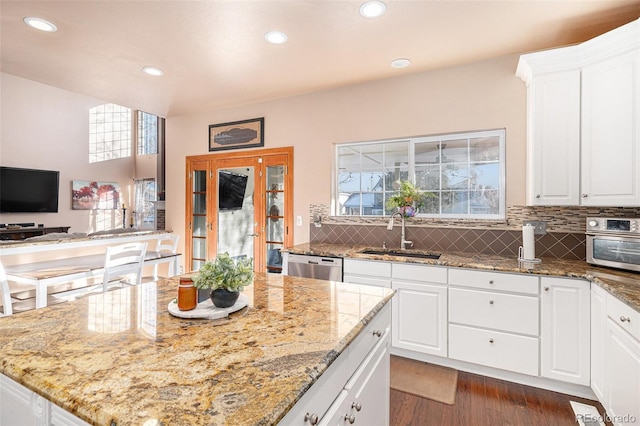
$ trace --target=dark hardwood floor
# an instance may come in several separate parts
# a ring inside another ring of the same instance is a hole
[[[604,411],[601,405],[594,401],[504,381],[460,371],[458,375],[457,393],[454,405],[445,404],[397,391],[391,389],[390,418],[390,426],[422,426],[437,425],[474,426],[525,425],[573,426],[578,425],[569,401],[574,401],[596,406],[603,416]]]

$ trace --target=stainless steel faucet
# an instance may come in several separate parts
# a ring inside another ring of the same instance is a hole
[[[397,213],[393,213],[388,224],[387,229],[392,231],[394,224],[394,220],[397,215],[401,218],[401,244],[400,246],[401,250],[405,250],[407,246],[413,246],[413,242],[405,239],[405,218],[403,214],[399,212],[395,212]]]

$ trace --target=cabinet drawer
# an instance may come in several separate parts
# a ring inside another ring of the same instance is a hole
[[[606,302],[607,306],[607,315],[624,330],[631,334],[635,339],[640,340],[640,313],[611,294],[607,293],[607,298]]]
[[[349,347],[347,377],[351,377],[370,351],[383,339],[387,338],[390,333],[391,315],[391,305],[389,302],[374,318],[354,340]]]
[[[372,261],[364,260],[344,259],[343,268],[343,273],[346,274],[364,275],[382,278],[391,278],[391,262]]]
[[[347,283],[373,286],[390,288],[391,284],[390,279],[381,279],[358,275],[349,275],[345,274],[343,277],[343,282]]]
[[[454,288],[449,288],[449,322],[478,327],[489,328],[502,331],[529,334],[537,337],[539,333],[539,302],[537,297]]]
[[[417,281],[447,284],[447,268],[422,265],[415,265],[400,263],[394,263],[392,266],[392,279],[399,279]]]
[[[534,337],[527,337],[500,332],[477,329],[470,327],[455,325],[449,325],[449,358],[525,374],[537,376],[539,368],[538,339]]]
[[[539,294],[538,277],[526,275],[479,271],[462,269],[451,268],[449,271],[449,285],[455,285],[483,289],[513,292],[534,295]]]

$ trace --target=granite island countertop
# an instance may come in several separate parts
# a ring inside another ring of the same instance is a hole
[[[640,312],[640,273],[629,272],[591,265],[583,261],[542,258],[540,263],[522,262],[515,258],[501,256],[461,252],[443,252],[439,259],[429,259],[384,255],[359,253],[363,250],[373,248],[368,246],[320,243],[304,243],[282,250],[295,254],[313,255],[412,263],[418,263],[450,267],[456,267],[505,272],[524,273],[585,279],[597,284],[636,310]],[[429,253],[429,250],[409,250],[412,251]]]
[[[270,274],[256,274],[253,284],[243,291],[250,304],[227,319],[213,320],[193,320],[177,318],[168,313],[167,306],[175,298],[178,277],[126,288],[0,319],[0,372],[89,423],[98,425],[159,424],[171,425],[214,424],[245,425],[276,424],[391,298],[394,291],[388,289]]]

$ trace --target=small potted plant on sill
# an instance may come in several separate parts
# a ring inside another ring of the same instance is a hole
[[[213,260],[207,261],[193,277],[194,286],[198,289],[210,289],[212,302],[217,308],[226,308],[234,305],[239,297],[239,292],[246,286],[251,284],[254,276],[253,267],[253,259],[245,258],[234,260],[226,252],[220,254]]]
[[[420,190],[411,182],[407,180],[397,180],[398,189],[397,192],[387,200],[386,205],[387,209],[396,209],[406,217],[413,217],[418,212],[419,208],[424,207],[424,198],[428,195]]]

